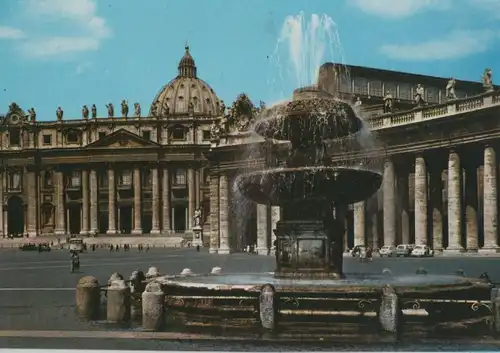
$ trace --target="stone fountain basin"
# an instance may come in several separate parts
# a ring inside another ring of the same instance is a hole
[[[294,168],[281,168],[250,172],[240,175],[236,181],[239,191],[248,198],[260,204],[268,204],[278,206],[291,202],[328,200],[346,204],[352,204],[363,200],[372,195],[379,189],[382,182],[382,175],[373,171],[361,169],[342,167],[298,167]]]
[[[303,143],[312,143],[316,141],[333,140],[346,137],[357,132],[361,129],[363,124],[361,120],[357,117],[349,103],[331,98],[309,98],[295,100],[279,105],[273,107],[262,114],[263,118],[255,123],[254,131],[258,134],[269,139],[292,141],[292,143],[299,140]]]

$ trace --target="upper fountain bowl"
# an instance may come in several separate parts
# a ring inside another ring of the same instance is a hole
[[[291,141],[292,145],[306,146],[316,144],[321,141],[332,140],[346,137],[359,131],[362,127],[362,122],[355,114],[350,104],[336,99],[330,94],[314,86],[296,89],[293,94],[293,101],[274,106],[263,112],[262,119],[255,124],[255,132],[265,138],[279,140]]]

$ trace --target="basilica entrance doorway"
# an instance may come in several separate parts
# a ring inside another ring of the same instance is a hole
[[[69,228],[70,234],[79,234],[81,230],[81,205],[79,204],[71,204],[68,206],[69,216],[68,220],[69,222]]]
[[[173,228],[176,233],[182,233],[186,231],[187,229],[187,207],[183,205],[176,205],[173,209],[173,216],[172,214],[173,222]]]
[[[7,208],[8,233],[12,235],[23,235],[24,231],[24,212],[23,201],[20,197],[16,196],[12,196],[8,201]]]
[[[131,234],[132,230],[132,223],[133,209],[131,205],[123,205],[125,206],[120,206],[119,211],[120,224],[118,225],[120,226],[119,230],[120,230],[122,234]]]
[[[106,234],[106,233],[108,229],[108,213],[106,212],[101,212],[99,215],[99,222],[98,226],[99,230],[99,234]]]

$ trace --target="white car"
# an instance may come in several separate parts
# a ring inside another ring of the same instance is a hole
[[[396,247],[391,245],[384,245],[379,251],[380,258],[381,257],[388,257],[397,256],[396,253]]]
[[[433,250],[431,250],[428,246],[424,245],[416,245],[412,252],[411,252],[410,256],[415,257],[428,257],[433,256]]]

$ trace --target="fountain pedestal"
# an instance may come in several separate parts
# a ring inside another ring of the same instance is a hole
[[[203,229],[202,227],[198,225],[199,226],[194,226],[192,229],[193,235],[192,246],[196,247],[197,246],[203,247]]]

